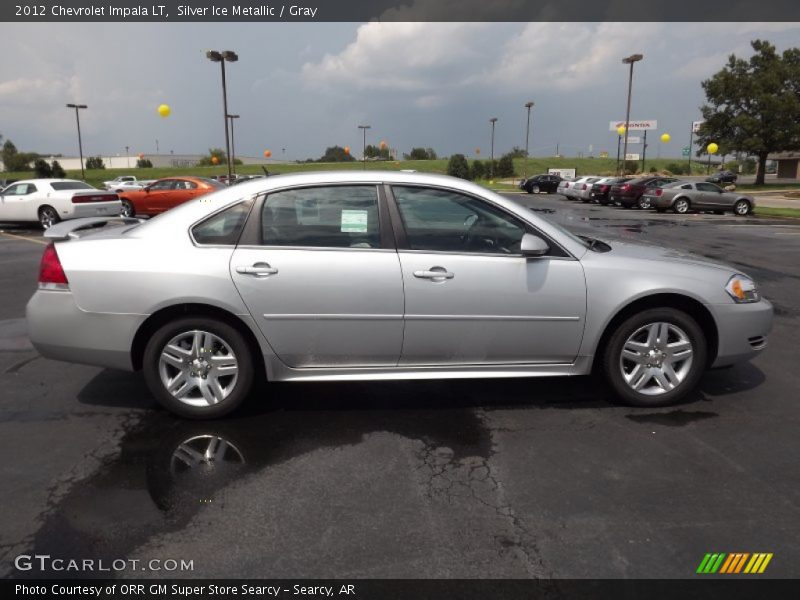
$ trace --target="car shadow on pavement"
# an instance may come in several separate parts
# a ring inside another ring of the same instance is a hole
[[[405,409],[434,410],[458,408],[482,408],[488,410],[515,408],[541,408],[588,409],[614,406],[613,395],[599,379],[591,376],[569,377],[403,381],[266,383],[258,386],[235,415],[257,415],[276,410],[305,411],[330,410],[366,410]],[[145,409],[157,407],[140,374],[106,369],[92,379],[78,394],[78,401],[84,404],[120,408]],[[766,380],[763,371],[748,363],[733,368],[710,371],[704,375],[700,386],[677,405],[686,405],[752,389]]]

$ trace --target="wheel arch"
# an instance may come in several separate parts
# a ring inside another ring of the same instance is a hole
[[[225,309],[213,305],[198,303],[181,303],[161,308],[152,314],[138,327],[131,346],[131,363],[135,371],[141,370],[145,348],[150,337],[162,326],[172,320],[188,316],[194,316],[218,319],[233,327],[243,335],[253,356],[253,361],[256,374],[266,378],[266,371],[262,349],[253,331],[240,317]]]
[[[653,308],[674,308],[685,312],[695,320],[702,330],[708,345],[707,361],[706,368],[710,367],[716,359],[719,341],[719,335],[717,325],[711,312],[699,301],[689,296],[677,293],[658,293],[639,298],[620,308],[609,321],[604,328],[594,353],[592,370],[596,369],[600,364],[607,345],[616,328],[629,317],[641,311]]]

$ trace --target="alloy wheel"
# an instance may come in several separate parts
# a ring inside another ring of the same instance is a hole
[[[54,208],[46,207],[40,211],[40,223],[44,229],[48,229],[59,222],[59,218]]]
[[[676,213],[683,214],[687,212],[689,208],[689,204],[687,200],[681,198],[675,202],[674,209]]]
[[[238,360],[230,345],[220,337],[210,332],[199,330],[184,331],[173,337],[163,348],[159,357],[158,370],[162,385],[177,400],[190,406],[199,407],[214,405],[224,400],[234,389],[237,383],[239,368]]]
[[[749,203],[745,200],[741,200],[736,203],[734,207],[734,211],[737,215],[741,216],[745,216],[749,213],[750,207]]]
[[[678,387],[685,380],[691,369],[694,352],[692,343],[685,331],[673,323],[665,322],[653,322],[640,327],[629,336],[623,346],[619,361],[619,367],[624,381],[633,390],[643,395],[657,396],[668,392]]]

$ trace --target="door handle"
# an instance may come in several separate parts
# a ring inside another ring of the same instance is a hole
[[[271,267],[268,263],[256,263],[251,266],[236,266],[236,273],[247,275],[252,275],[258,277],[262,277],[277,274],[279,269]]]
[[[454,273],[449,272],[442,267],[433,267],[428,270],[413,271],[413,275],[418,278],[431,279],[454,279]]]

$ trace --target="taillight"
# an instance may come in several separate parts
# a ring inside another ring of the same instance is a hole
[[[661,196],[663,192],[664,191],[660,188],[657,188],[655,191],[655,195],[657,196]]]
[[[582,186],[582,190],[586,190],[587,188],[587,184],[583,184]]]
[[[632,187],[628,184],[624,184],[621,189],[621,191],[626,192],[624,191],[629,191],[631,188]]]
[[[98,194],[96,195],[73,195],[71,202],[74,204],[84,203],[105,202],[113,201],[118,200],[117,194]]]
[[[68,289],[69,284],[54,245],[51,243],[45,249],[40,263],[39,280],[39,289]]]

